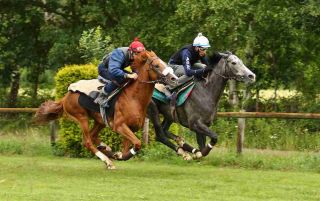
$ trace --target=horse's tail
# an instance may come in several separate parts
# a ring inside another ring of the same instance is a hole
[[[34,122],[38,124],[44,124],[57,119],[62,116],[64,110],[63,109],[63,99],[59,101],[54,101],[50,100],[43,103],[41,105],[36,112],[34,119]]]

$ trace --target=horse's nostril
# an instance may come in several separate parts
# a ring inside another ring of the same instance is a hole
[[[251,74],[247,77],[249,77],[249,79],[254,80],[255,78],[255,76]]]
[[[177,79],[175,77],[171,77],[171,81],[176,81]]]

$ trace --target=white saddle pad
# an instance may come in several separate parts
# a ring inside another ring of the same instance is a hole
[[[80,92],[85,94],[89,96],[91,92],[95,91],[98,92],[99,90],[98,88],[102,87],[105,85],[102,83],[97,79],[92,79],[90,80],[81,80],[76,82],[69,85],[68,90],[74,92]]]

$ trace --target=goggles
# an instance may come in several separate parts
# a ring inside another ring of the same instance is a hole
[[[209,48],[200,47],[199,46],[199,51],[205,51]]]

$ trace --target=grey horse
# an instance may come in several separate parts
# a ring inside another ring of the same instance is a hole
[[[156,140],[166,145],[175,151],[186,160],[190,160],[191,156],[186,152],[189,152],[193,154],[195,158],[200,158],[209,154],[209,153],[218,140],[218,135],[209,129],[216,115],[219,100],[229,79],[234,79],[241,82],[250,83],[255,82],[255,74],[247,68],[237,56],[229,52],[227,54],[223,53],[215,54],[209,57],[210,68],[211,66],[214,70],[208,74],[206,78],[195,80],[195,85],[191,94],[184,104],[175,108],[174,113],[170,105],[153,98],[148,107],[148,116],[153,124],[155,129],[156,136]],[[169,127],[174,122],[178,123],[196,133],[196,137],[199,149],[195,149],[190,145],[184,142],[182,138],[170,132]],[[206,137],[210,137],[210,142],[206,145]],[[161,123],[159,115],[163,114],[163,120]],[[178,144],[174,144],[170,139],[174,140]]]

